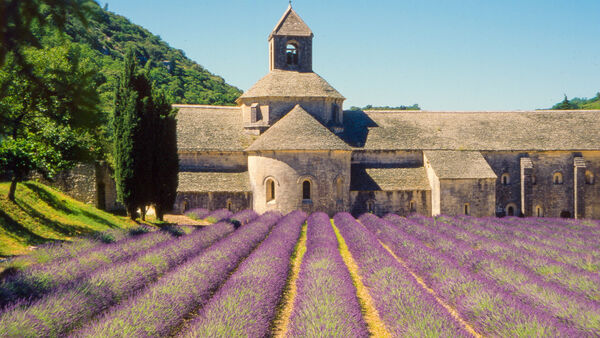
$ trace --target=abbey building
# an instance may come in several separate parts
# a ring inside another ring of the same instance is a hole
[[[178,142],[180,162],[179,189],[175,207],[179,212],[194,207],[241,209],[252,208],[259,212],[278,210],[285,213],[296,209],[334,213],[339,211],[410,214],[414,212],[426,215],[446,214],[450,215],[467,214],[476,216],[515,215],[557,217],[600,218],[600,184],[594,180],[600,173],[600,111],[442,112],[408,111],[343,111],[344,96],[313,70],[313,33],[290,5],[268,39],[270,68],[268,73],[238,99],[236,107],[178,105]]]

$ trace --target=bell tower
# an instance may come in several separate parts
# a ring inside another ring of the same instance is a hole
[[[283,70],[303,72],[312,72],[312,40],[314,35],[310,29],[293,9],[291,3],[269,37],[270,61],[270,71],[277,70]]]

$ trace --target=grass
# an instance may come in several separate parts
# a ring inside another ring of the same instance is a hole
[[[26,254],[37,246],[48,242],[61,241],[69,241],[76,237],[112,229],[137,227],[137,224],[124,217],[116,216],[75,200],[57,190],[36,182],[29,181],[18,184],[14,203],[8,200],[9,183],[0,183],[0,257],[7,257]]]

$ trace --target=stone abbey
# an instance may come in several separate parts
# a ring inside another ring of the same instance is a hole
[[[354,213],[397,214],[451,215],[466,214],[475,216],[518,215],[544,217],[600,218],[600,185],[595,178],[600,172],[600,111],[442,112],[412,111],[343,111],[344,97],[313,70],[313,33],[290,5],[269,36],[269,72],[237,100],[238,107],[178,105],[178,149],[180,161],[179,187],[175,210],[181,212],[195,207],[238,210],[252,208],[259,212],[277,210],[286,213],[299,208],[308,212],[322,211],[332,214],[343,210]],[[97,204],[107,206],[114,202],[114,194],[102,193]]]

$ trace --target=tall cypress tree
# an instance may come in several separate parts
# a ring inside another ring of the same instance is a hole
[[[162,221],[165,212],[171,210],[175,201],[177,192],[178,181],[179,161],[177,151],[176,120],[176,115],[177,111],[168,103],[163,92],[157,92],[154,96],[154,102],[156,122],[155,135],[156,135],[153,156],[153,162],[154,184],[151,185],[154,189],[153,200],[156,212],[157,218]]]
[[[136,184],[135,179],[136,160],[134,143],[136,132],[139,129],[140,121],[136,113],[137,98],[138,98],[137,92],[133,89],[133,85],[136,75],[136,66],[134,53],[131,49],[126,56],[123,71],[120,76],[115,92],[115,106],[112,118],[114,167],[118,201],[123,203],[129,216],[134,220],[137,207],[135,191]]]

